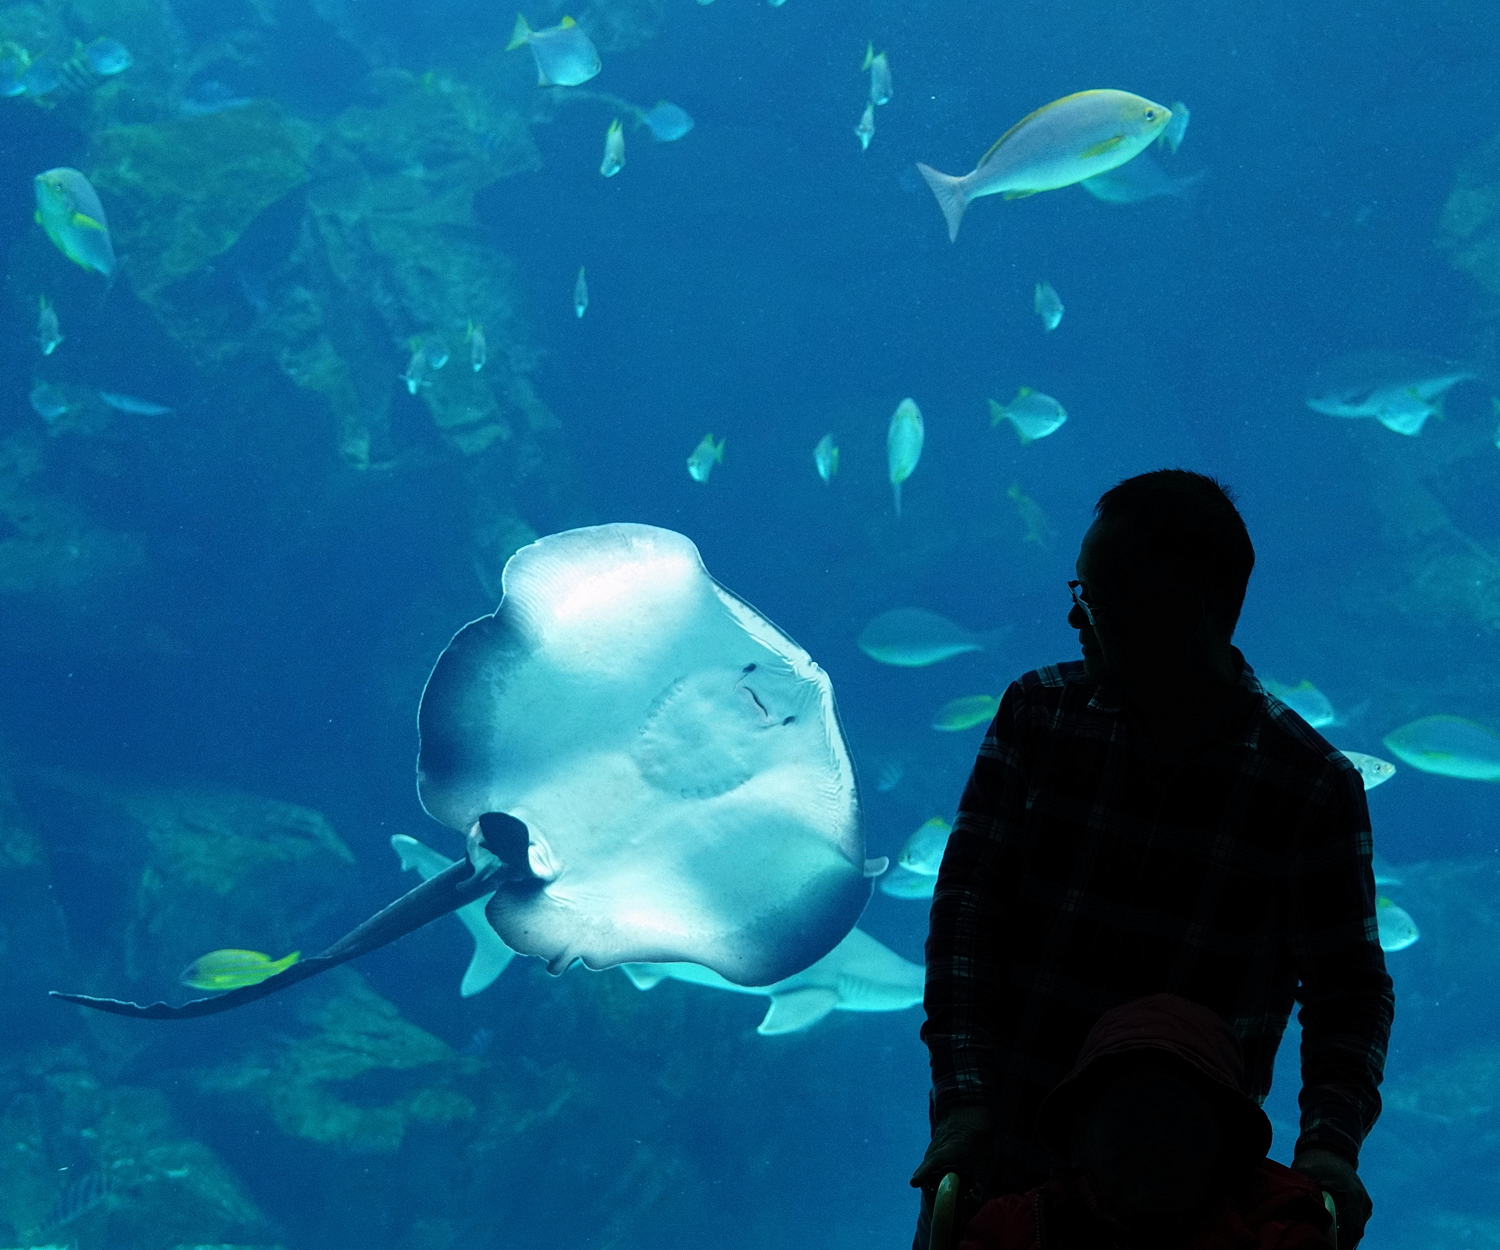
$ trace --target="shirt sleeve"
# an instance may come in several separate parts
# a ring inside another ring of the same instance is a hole
[[[1312,1147],[1330,1149],[1357,1165],[1361,1144],[1382,1109],[1379,1093],[1394,1010],[1394,994],[1378,938],[1370,824],[1362,784],[1353,767],[1331,766],[1311,805],[1309,818],[1299,837],[1290,879],[1290,933],[1299,979],[1302,1078],[1299,1150]]]
[[[987,1102],[994,1092],[992,1014],[1003,1009],[998,963],[1005,949],[998,925],[1006,910],[1002,886],[1019,878],[1017,869],[1006,870],[1019,856],[1027,786],[1019,755],[1019,723],[1024,697],[1020,684],[1010,685],[978,755],[949,838],[935,890],[926,949],[925,1021],[921,1035],[929,1050],[933,1080],[933,1114],[939,1119],[955,1106]]]

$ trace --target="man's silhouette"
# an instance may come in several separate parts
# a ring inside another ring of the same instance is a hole
[[[1371,1205],[1356,1172],[1360,1145],[1374,1122],[1394,1001],[1377,936],[1369,822],[1358,771],[1293,712],[1266,695],[1231,640],[1255,557],[1244,523],[1224,489],[1210,477],[1164,469],[1124,481],[1102,496],[1079,555],[1069,624],[1078,630],[1084,659],[1027,673],[1009,688],[976,760],[942,864],[931,914],[923,1036],[932,1057],[934,1138],[912,1181],[927,1193],[947,1171],[959,1171],[976,1199],[1024,1191],[1043,1182],[1055,1163],[1036,1134],[1035,1112],[1044,1094],[1067,1072],[1091,1027],[1105,1011],[1143,995],[1172,992],[1214,1010],[1230,1025],[1244,1049],[1248,1092],[1263,1100],[1294,998],[1302,1004],[1302,1127],[1293,1165],[1335,1196],[1342,1250],[1359,1241]]]

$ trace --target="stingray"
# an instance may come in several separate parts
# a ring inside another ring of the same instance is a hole
[[[555,975],[575,963],[597,970],[625,963],[695,963],[745,987],[771,985],[809,967],[831,951],[858,920],[885,860],[866,861],[857,789],[828,677],[794,641],[709,575],[694,544],[682,535],[647,525],[614,524],[554,534],[518,551],[504,567],[502,603],[455,635],[430,675],[419,710],[418,793],[427,812],[464,836],[468,853],[320,953],[258,984],[176,1006],[56,994],[67,1001],[134,1017],[181,1018],[211,1014],[253,1001],[368,952],[490,894],[485,916],[507,948],[541,958]]]

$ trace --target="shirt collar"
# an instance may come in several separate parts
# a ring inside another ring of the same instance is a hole
[[[1231,744],[1253,750],[1258,748],[1261,722],[1267,708],[1267,697],[1262,685],[1251,667],[1237,648],[1231,648],[1233,659],[1239,670],[1237,687],[1243,694],[1243,711],[1235,715],[1226,737]],[[1089,710],[1116,716],[1123,711],[1123,690],[1116,684],[1105,680],[1097,684],[1088,705]]]

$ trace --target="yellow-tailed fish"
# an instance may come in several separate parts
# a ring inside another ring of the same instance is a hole
[[[839,449],[834,440],[833,435],[829,433],[824,435],[814,448],[813,457],[816,469],[820,478],[827,484],[837,472],[839,459]]]
[[[1293,687],[1267,677],[1261,683],[1266,692],[1288,706],[1306,721],[1312,728],[1317,729],[1338,724],[1339,719],[1331,702],[1315,685],[1305,678]]]
[[[623,129],[619,120],[613,119],[607,132],[603,157],[600,168],[601,175],[607,178],[615,176],[624,167],[625,161]]]
[[[469,345],[471,369],[475,372],[482,371],[487,361],[487,344],[482,326],[469,320],[465,338]]]
[[[1043,511],[1036,501],[1022,492],[1018,483],[1013,483],[1007,491],[1007,496],[1015,503],[1025,529],[1023,541],[1045,548],[1049,545],[1049,541],[1054,533]]]
[[[111,276],[116,263],[104,210],[97,194],[85,176],[75,169],[59,167],[37,175],[34,180],[37,221],[57,248],[69,259],[84,268]]]
[[[56,311],[44,297],[39,297],[39,310],[37,340],[43,355],[50,355],[63,340]]]
[[[965,730],[992,721],[1000,705],[1000,700],[997,696],[979,695],[957,698],[944,705],[936,714],[932,722],[932,728],[939,731],[954,732]]]
[[[1378,895],[1376,903],[1376,914],[1379,944],[1384,952],[1400,951],[1419,941],[1420,933],[1411,915],[1387,897]]]
[[[940,817],[932,817],[925,822],[907,838],[897,859],[898,867],[921,876],[937,877],[952,828],[946,820]]]
[[[589,303],[589,295],[584,266],[580,266],[573,291],[573,305],[576,317],[583,318]]]
[[[902,400],[890,419],[887,441],[889,479],[892,484],[896,516],[901,516],[902,483],[910,477],[919,463],[925,437],[925,429],[922,415],[915,401],[909,397]]]
[[[1172,118],[1170,110],[1134,94],[1116,90],[1092,90],[1066,96],[1031,113],[1002,135],[967,176],[951,176],[920,163],[917,167],[935,194],[947,224],[950,240],[955,240],[966,208],[975,199],[998,193],[1011,199],[1068,186],[1130,161],[1155,139]]]
[[[1054,433],[1067,421],[1067,415],[1061,404],[1053,397],[1022,387],[1011,404],[1001,405],[993,399],[989,400],[992,428],[1007,420],[1011,421],[1023,446]]]
[[[1423,717],[1394,730],[1383,739],[1384,745],[1403,762],[1421,771],[1454,778],[1500,782],[1500,737],[1493,730],[1462,718],[1445,715]]]
[[[600,73],[601,61],[595,45],[571,17],[565,16],[558,25],[540,30],[532,30],[522,15],[518,15],[507,51],[527,45],[533,54],[540,86],[576,86],[588,81]]]
[[[1170,149],[1172,153],[1176,153],[1185,135],[1190,119],[1190,110],[1184,103],[1177,101],[1171,107],[1171,119],[1163,129],[1159,138],[1159,142]]]
[[[703,483],[707,481],[715,464],[723,463],[725,440],[721,438],[716,442],[711,432],[706,434],[688,458],[687,465],[689,474],[696,482]]]
[[[1057,329],[1064,315],[1064,307],[1058,294],[1049,282],[1036,283],[1034,294],[1034,310],[1043,323],[1045,333]]]
[[[874,119],[874,103],[867,103],[855,129],[855,133],[861,145],[862,151],[867,150],[870,142],[875,132]]]
[[[427,378],[429,367],[429,358],[422,339],[414,339],[413,348],[406,369],[400,376],[406,384],[409,394],[416,395],[422,388],[432,385]]]
[[[300,957],[300,952],[294,951],[277,961],[258,951],[237,949],[220,949],[196,959],[178,978],[183,985],[200,990],[221,992],[258,984],[294,965]]]
[[[869,98],[871,103],[878,106],[886,104],[892,96],[892,84],[891,73],[886,52],[874,53],[873,44],[869,42],[862,68],[869,71],[871,76]]]

